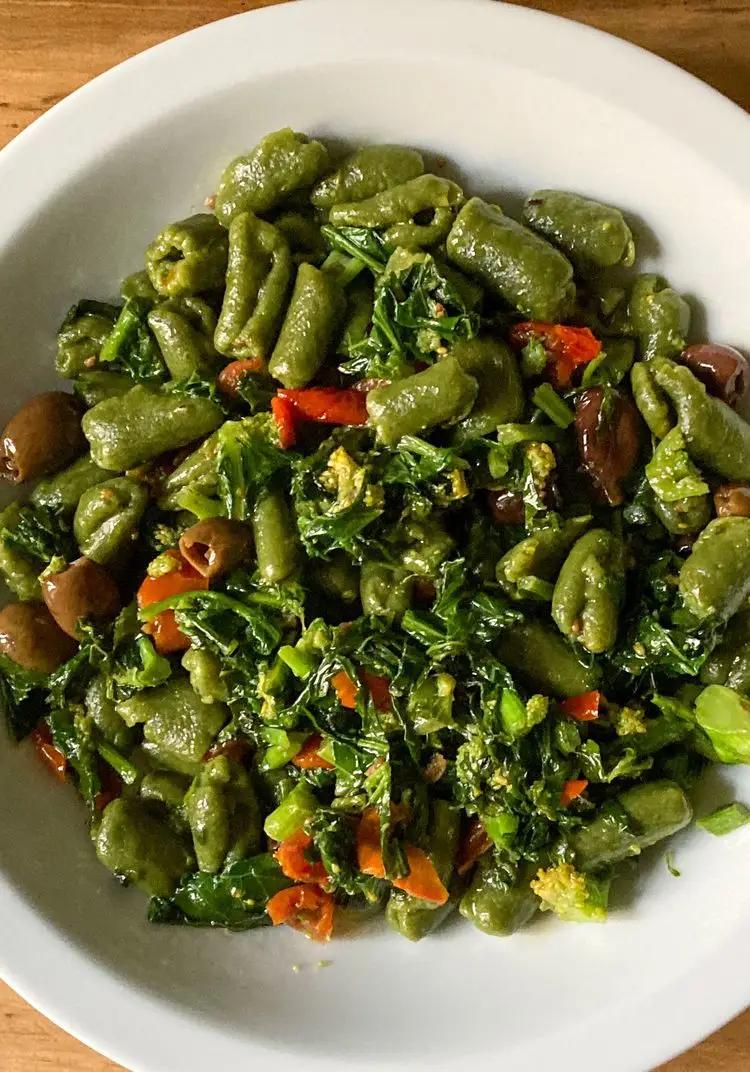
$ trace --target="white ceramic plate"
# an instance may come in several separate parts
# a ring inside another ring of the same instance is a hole
[[[106,296],[140,261],[144,247],[161,225],[198,209],[225,162],[268,131],[288,124],[316,135],[414,144],[449,158],[472,191],[488,193],[513,208],[521,192],[546,185],[571,188],[618,203],[636,220],[642,255],[663,267],[675,285],[706,303],[705,328],[713,339],[748,344],[750,122],[741,111],[693,78],[633,47],[575,24],[486,0],[307,0],[218,22],[160,46],[120,66],[57,106],[0,154],[0,417],[49,381],[55,327],[78,295]],[[750,828],[722,841],[693,830],[674,844],[681,880],[671,877],[659,852],[605,926],[575,926],[543,920],[515,938],[497,941],[458,923],[415,947],[381,930],[325,948],[330,967],[315,969],[322,951],[285,929],[240,935],[147,927],[141,894],[120,889],[95,860],[75,795],[44,777],[27,746],[16,749],[0,746],[0,967],[11,985],[69,1031],[132,1069],[148,1072],[205,1072],[205,1068],[485,1069],[578,1071],[582,1065],[618,1072],[642,1071],[693,1043],[750,1002]],[[728,799],[731,777],[720,771],[706,791]]]

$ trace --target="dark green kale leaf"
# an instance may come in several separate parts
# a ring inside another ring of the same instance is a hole
[[[480,319],[476,309],[480,297],[471,284],[458,273],[429,254],[399,251],[378,278],[370,334],[352,347],[350,359],[339,367],[344,373],[371,378],[397,378],[413,370],[413,361],[433,362],[445,346],[460,338],[472,338],[479,332]]]
[[[0,655],[0,708],[10,732],[18,741],[24,738],[33,728],[45,712],[44,691],[47,685],[48,675],[37,671],[26,670],[5,655]]]
[[[276,476],[289,467],[292,461],[291,452],[282,450],[279,445],[278,429],[270,413],[260,413],[239,421],[226,421],[218,431],[217,469],[219,497],[223,504],[226,516],[244,521],[251,517],[253,505],[260,491],[268,486]]]
[[[76,547],[70,525],[61,514],[47,507],[39,505],[24,505],[19,510],[17,519],[13,525],[2,529],[0,536],[4,543],[18,551],[27,558],[46,564],[56,557],[69,561],[76,556]]]
[[[199,926],[221,927],[236,930],[244,930],[271,924],[265,908],[271,896],[293,884],[281,871],[274,857],[268,852],[235,863],[225,870],[215,875],[203,872],[197,872],[184,877],[171,898],[152,897],[149,903],[148,918],[150,922]]]
[[[329,225],[324,225],[321,229],[321,233],[330,249],[341,252],[362,262],[377,276],[384,270],[390,253],[378,232],[369,228],[348,226],[336,227]]]
[[[157,383],[168,379],[168,373],[157,343],[148,325],[147,317],[153,303],[147,299],[135,297],[127,300],[120,311],[112,330],[103,343],[99,356],[99,364],[108,366],[113,371],[122,371],[138,382]]]

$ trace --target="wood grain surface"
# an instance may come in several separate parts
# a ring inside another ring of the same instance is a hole
[[[0,147],[60,99],[116,63],[159,42],[210,21],[254,8],[270,6],[280,0],[61,0],[0,0]],[[708,82],[746,108],[750,108],[750,0],[549,0],[521,5],[545,10],[596,26],[660,54]],[[60,1031],[0,982],[0,1072],[115,1072],[117,1067]],[[663,1066],[658,1072],[747,1072],[750,1067],[750,1009],[696,1048]]]

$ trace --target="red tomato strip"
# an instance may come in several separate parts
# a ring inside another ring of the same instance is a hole
[[[313,884],[301,884],[280,891],[270,898],[266,908],[273,925],[286,924],[304,933],[315,941],[328,941],[333,933],[334,901],[332,895]]]
[[[271,407],[272,413],[278,427],[280,446],[284,449],[289,449],[296,444],[298,419],[296,409],[290,401],[277,394],[271,401]]]
[[[66,778],[67,760],[64,754],[53,744],[51,733],[46,724],[42,723],[31,732],[30,737],[40,759],[57,778],[64,781]]]
[[[260,357],[233,361],[226,365],[217,376],[216,385],[219,391],[230,398],[236,398],[240,384],[248,374],[263,371],[265,365]]]
[[[321,860],[311,860],[309,851],[313,844],[313,838],[301,830],[280,843],[274,853],[282,872],[288,877],[298,882],[324,884],[328,882],[329,877]]]
[[[170,572],[157,577],[146,576],[138,589],[137,598],[138,607],[142,608],[183,592],[208,589],[208,579],[202,576],[185,560],[176,549],[170,549],[167,554],[178,562],[178,567]],[[152,637],[155,646],[160,655],[187,650],[191,642],[179,629],[176,622],[174,611],[166,609],[143,627],[143,631]]]
[[[598,719],[601,700],[601,694],[597,689],[570,697],[560,703],[560,707],[563,712],[574,719],[581,722],[592,721]]]
[[[405,844],[405,850],[410,872],[406,876],[392,880],[392,886],[403,890],[411,895],[438,905],[444,904],[448,898],[448,892],[442,882],[432,862],[425,852],[410,844]],[[385,878],[385,868],[380,845],[380,818],[375,808],[368,808],[363,814],[358,827],[357,836],[357,855],[359,868],[363,873],[380,878]]]
[[[307,738],[299,752],[293,757],[291,762],[297,767],[304,770],[327,769],[334,769],[336,765],[319,755],[318,751],[322,742],[322,734],[316,733]]]
[[[587,779],[574,779],[564,782],[561,794],[560,802],[562,806],[567,806],[575,799],[581,796],[589,784]]]
[[[512,326],[509,335],[510,343],[519,350],[534,339],[538,339],[544,347],[550,360],[550,369],[551,377],[556,386],[563,387],[568,385],[576,368],[589,362],[598,356],[602,349],[602,344],[588,328],[532,321],[525,321]]]
[[[300,418],[311,421],[343,425],[364,425],[367,421],[366,396],[359,390],[330,387],[315,387],[298,389],[278,389],[277,397],[292,403]]]

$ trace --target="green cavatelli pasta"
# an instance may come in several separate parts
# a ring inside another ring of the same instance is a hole
[[[333,206],[343,202],[348,203],[370,199],[383,191],[410,181],[423,173],[424,163],[421,154],[415,150],[392,145],[372,145],[359,149],[347,156],[336,169],[319,180],[312,189],[310,198],[313,205],[320,210],[330,210]]]
[[[302,387],[311,381],[325,361],[346,308],[346,302],[342,288],[331,276],[309,264],[300,264],[285,318],[268,365],[270,374],[288,388]]]
[[[214,341],[217,350],[226,356],[236,358],[266,357],[273,346],[283,315],[285,302],[292,279],[292,261],[288,243],[279,229],[247,212],[234,216],[229,229],[229,255],[224,298],[216,329]]]
[[[725,403],[709,395],[703,385],[688,368],[660,357],[652,360],[651,367],[655,381],[669,398],[675,410],[679,427],[684,437],[691,457],[720,475],[733,480],[750,480],[750,425]]]
[[[574,261],[600,269],[622,265],[628,267],[633,264],[635,257],[635,245],[632,234],[621,212],[617,209],[572,193],[556,190],[539,190],[531,195],[524,204],[523,217],[525,224],[552,242]]]
[[[429,428],[457,423],[469,413],[477,397],[478,389],[477,380],[466,372],[458,359],[451,355],[424,371],[370,391],[367,397],[367,410],[380,440],[387,445],[393,446],[404,436],[417,434]]]
[[[214,215],[203,213],[169,225],[155,238],[146,251],[146,266],[151,283],[158,294],[167,297],[179,297],[196,294],[222,286],[227,263],[228,238],[226,232]]]
[[[330,223],[336,227],[351,226],[382,230],[383,239],[390,248],[417,249],[437,244],[447,236],[457,210],[463,201],[463,193],[457,185],[449,180],[432,175],[421,175],[400,185],[385,189],[366,200],[335,204],[330,211]],[[426,223],[418,222],[419,216],[430,212],[433,217]]]
[[[575,294],[572,267],[563,254],[537,235],[504,214],[500,208],[475,197],[468,201],[460,211],[446,242],[449,259],[470,276],[476,278],[495,295],[529,318],[542,321],[554,321],[563,318],[572,305]]]
[[[215,211],[218,218],[227,228],[235,217],[244,212],[267,213],[296,191],[311,186],[328,167],[329,156],[324,144],[285,128],[265,136],[252,151],[232,161],[223,172],[216,196]]]
[[[629,305],[629,316],[640,344],[641,356],[647,360],[657,356],[670,358],[675,356],[684,348],[690,325],[691,313],[689,305],[678,293],[668,286],[662,276],[647,274],[638,277],[631,290]]]
[[[220,409],[208,399],[166,394],[157,389],[139,385],[121,396],[108,399],[97,404],[84,415],[82,423],[84,433],[89,442],[93,461],[102,468],[122,472],[169,450],[175,450],[211,432],[221,423],[222,415]]]

